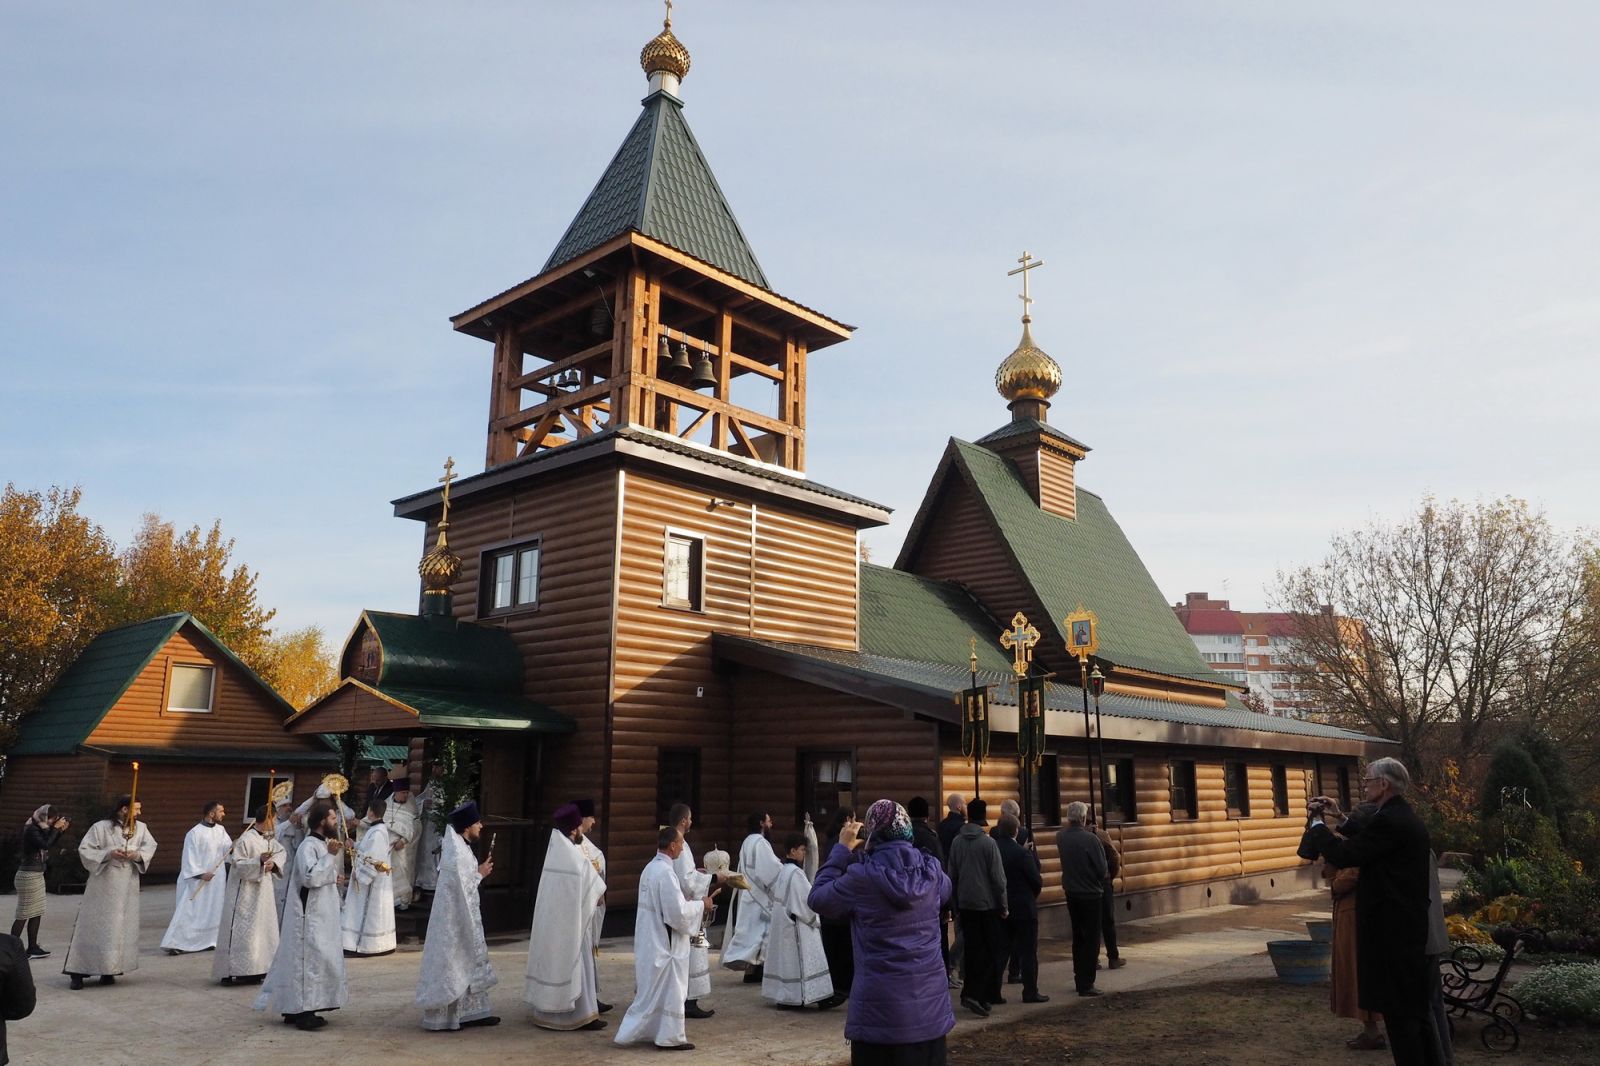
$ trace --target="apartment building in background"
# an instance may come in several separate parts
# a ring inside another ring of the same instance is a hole
[[[1258,697],[1270,714],[1302,719],[1318,710],[1314,701],[1297,689],[1293,668],[1295,661],[1293,616],[1282,612],[1249,612],[1233,610],[1228,600],[1211,599],[1206,592],[1192,592],[1172,607],[1205,661],[1228,681],[1247,685],[1251,693]]]

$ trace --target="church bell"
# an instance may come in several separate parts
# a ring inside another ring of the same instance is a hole
[[[717,380],[712,362],[708,352],[703,352],[695,365],[689,383],[690,389],[715,388]]]
[[[680,382],[691,376],[692,366],[686,344],[680,341],[666,372],[667,379]]]

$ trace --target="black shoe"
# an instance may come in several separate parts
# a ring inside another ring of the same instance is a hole
[[[1035,1004],[1048,1002],[1050,997],[1047,995],[1036,993],[1024,994],[1021,1001],[1026,1004]]]
[[[686,1018],[691,1019],[707,1019],[711,1017],[715,1014],[715,1010],[700,1007],[696,1002],[690,1004],[686,1004],[684,1013]]]
[[[36,945],[27,949],[26,955],[31,959],[40,959],[50,957],[51,953],[48,949],[44,949]]]
[[[1010,984],[1019,984],[1023,981],[1019,972],[1014,974],[1008,974],[1005,983]]]
[[[763,972],[761,967],[751,968],[746,970],[743,976],[743,983],[752,984],[759,984],[763,979]]]
[[[481,1027],[490,1027],[498,1025],[501,1021],[499,1016],[489,1016],[460,1023],[460,1028]]]
[[[842,993],[835,992],[817,1004],[819,1010],[829,1010],[847,1002],[848,996]]]
[[[230,976],[226,976],[220,979],[219,984],[223,986],[230,986],[234,984],[234,978]]]
[[[326,1019],[314,1013],[307,1012],[299,1015],[295,1018],[294,1024],[297,1029],[304,1031],[312,1031],[322,1028],[328,1024]]]
[[[988,1005],[992,1006],[995,1005],[1003,1005],[1007,1003],[1007,1000],[1002,996],[995,996],[987,1001]]]
[[[1096,997],[1104,994],[1102,991],[1092,987],[1086,990],[1080,990],[1077,994],[1081,997]]]
[[[1121,968],[1126,965],[1126,961],[1120,957],[1110,959],[1108,963],[1108,968],[1113,970]]]
[[[607,1013],[613,1010],[613,1005],[601,1001],[597,1001],[597,1007],[598,1013],[603,1014]]]
[[[597,1018],[578,1028],[582,1031],[595,1031],[602,1030],[608,1027],[608,1021]]]
[[[985,1005],[977,1000],[966,997],[962,997],[960,1001],[962,1005],[980,1017],[988,1017],[990,1014],[990,1009]]]
[[[665,1051],[691,1051],[695,1049],[695,1044],[688,1042],[680,1044],[672,1045],[655,1045],[658,1050]]]
[[[104,986],[107,985],[114,985],[116,982],[116,977],[113,975],[104,975],[99,978],[99,984]]]
[[[71,990],[81,990],[84,986],[84,980],[82,975],[72,974],[70,977],[70,986]]]

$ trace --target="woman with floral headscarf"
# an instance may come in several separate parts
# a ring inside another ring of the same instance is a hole
[[[864,824],[848,821],[818,874],[808,902],[818,914],[850,922],[855,964],[845,1034],[852,1044],[852,1066],[942,1066],[946,1061],[945,1035],[955,1026],[941,951],[940,908],[950,900],[951,884],[938,860],[913,846],[911,821],[903,806],[883,798],[869,807]]]
[[[52,953],[38,945],[38,934],[46,903],[45,870],[49,849],[70,825],[70,820],[57,814],[51,805],[46,804],[37,808],[23,827],[21,863],[16,874],[17,909],[10,935],[20,937],[25,926],[28,934],[27,955],[31,958],[46,958]]]

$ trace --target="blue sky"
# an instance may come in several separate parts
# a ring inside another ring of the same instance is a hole
[[[868,537],[876,561],[891,562],[947,437],[977,438],[1008,418],[991,376],[1019,335],[1012,263],[1025,247],[1048,264],[1034,274],[1035,337],[1067,373],[1050,420],[1094,447],[1079,480],[1105,497],[1169,599],[1202,588],[1258,608],[1277,568],[1318,558],[1332,531],[1407,512],[1423,495],[1530,498],[1563,527],[1600,527],[1593,398],[1600,390],[1600,68],[1591,61],[1600,9],[1589,3],[888,3],[681,1],[674,26],[693,54],[685,111],[776,290],[861,328],[810,364],[809,475],[897,508],[895,524]],[[446,453],[481,468],[490,349],[449,329],[448,316],[535,273],[633,121],[645,89],[637,49],[659,28],[660,4],[637,0],[570,3],[66,4],[38,1],[0,7],[0,480],[83,485],[86,509],[122,540],[148,509],[183,525],[221,520],[285,626],[317,622],[341,639],[361,608],[414,609],[420,527],[391,516],[388,500],[431,484]]]

